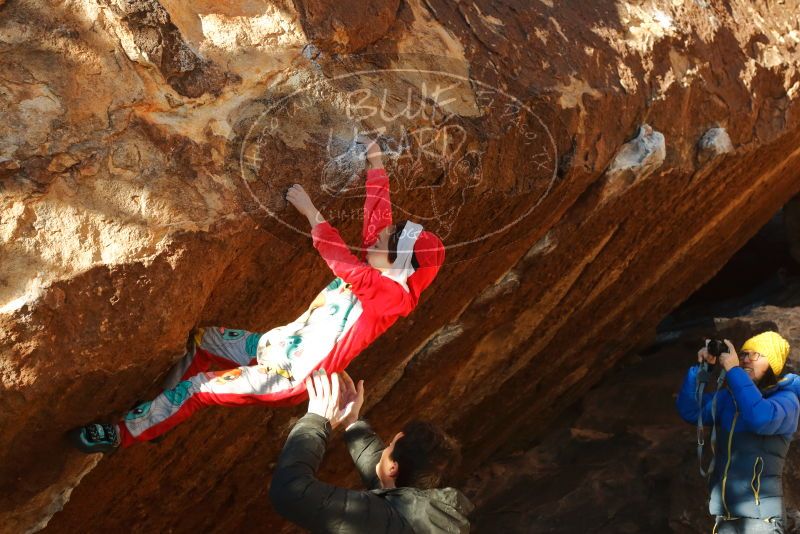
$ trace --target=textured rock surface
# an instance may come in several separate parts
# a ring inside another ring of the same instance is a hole
[[[792,256],[799,265],[800,263],[800,196],[796,196],[784,207],[785,219],[785,224],[787,233],[790,237],[790,251]]]
[[[301,16],[302,27],[310,40],[321,49],[332,52],[343,53],[359,52],[366,46],[381,38],[391,27],[395,20],[401,0],[389,0],[370,2],[366,5],[357,7],[349,2],[336,2],[313,0],[297,0],[294,4]]]
[[[153,394],[194,324],[221,324],[261,331],[296,317],[329,276],[280,195],[288,183],[303,182],[352,242],[359,229],[353,213],[360,201],[345,194],[360,170],[353,132],[383,130],[390,149],[397,218],[403,209],[443,235],[449,262],[415,314],[399,323],[356,361],[351,370],[370,384],[371,418],[387,433],[415,414],[433,418],[452,429],[465,443],[465,473],[497,451],[539,436],[564,404],[578,400],[619,357],[650,339],[656,323],[709,277],[800,188],[797,3],[606,1],[577,6],[540,2],[458,4],[439,0],[373,3],[367,10],[352,2],[131,2],[70,0],[56,4],[19,0],[3,5],[0,20],[0,355],[0,526],[13,533],[41,526],[69,499],[47,530],[67,532],[125,528],[140,531],[230,530],[281,525],[265,501],[268,476],[294,411],[210,409],[177,429],[161,443],[123,451],[98,463],[68,450],[61,437],[66,429],[100,416],[117,416],[142,396]],[[644,123],[664,137],[664,158],[645,174],[632,167],[623,174],[605,172],[624,145],[637,137]],[[699,164],[698,141],[711,128],[725,128],[734,151]],[[379,114],[352,98],[361,89],[382,106]],[[351,482],[345,462],[325,476]],[[420,109],[408,111],[408,94]]]
[[[697,156],[699,164],[704,164],[711,160],[733,151],[733,147],[729,136],[724,128],[710,128],[702,137],[698,145],[698,151]]]
[[[636,182],[641,182],[653,174],[663,163],[666,156],[665,140],[663,134],[654,130],[649,125],[645,124],[640,127],[637,137],[624,144],[616,154],[609,167],[606,171],[606,183],[603,193],[603,201],[612,196],[619,196],[629,187]]]

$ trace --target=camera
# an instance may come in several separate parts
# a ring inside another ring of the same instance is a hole
[[[710,355],[719,358],[722,353],[728,352],[728,347],[726,343],[722,340],[716,339],[709,339],[707,346],[707,350]]]
[[[719,339],[710,339],[707,344],[706,349],[710,355],[718,359],[721,355],[723,353],[728,351],[728,347],[724,341]],[[717,362],[712,363],[707,361],[701,362],[701,370],[698,378],[700,382],[707,383],[709,379],[709,373],[714,371]]]
[[[718,359],[722,353],[727,352],[728,348],[726,344],[723,340],[715,339],[710,339],[706,345],[706,349],[710,355]],[[703,361],[700,366],[700,371],[698,375],[698,381],[704,384],[708,383],[710,374],[713,372],[716,366],[716,362],[712,363],[707,361]]]

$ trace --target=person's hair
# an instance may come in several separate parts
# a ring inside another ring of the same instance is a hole
[[[404,435],[395,442],[390,458],[398,464],[398,474],[395,480],[396,487],[413,487],[423,489],[431,489],[439,487],[460,461],[460,447],[457,441],[433,424],[425,421],[411,421],[402,430]]]
[[[768,367],[763,377],[758,382],[757,386],[760,390],[764,390],[773,386],[777,384],[783,377],[785,373],[782,373],[777,377],[771,367]]]
[[[397,247],[403,231],[408,221],[404,220],[395,225],[395,231],[389,236],[388,257],[389,262],[393,264],[397,256]],[[411,259],[412,266],[415,270],[419,268],[419,264],[415,255],[412,251],[412,261]]]

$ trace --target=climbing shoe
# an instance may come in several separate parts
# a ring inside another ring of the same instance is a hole
[[[69,436],[74,446],[83,452],[88,454],[95,453],[107,453],[116,450],[120,444],[120,436],[117,426],[113,424],[97,423],[94,423],[73,429],[69,432]]]

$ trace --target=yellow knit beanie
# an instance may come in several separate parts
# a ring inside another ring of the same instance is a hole
[[[767,331],[748,339],[743,345],[741,350],[757,352],[766,357],[775,376],[779,376],[782,371],[790,351],[789,343],[779,334],[771,331]]]

